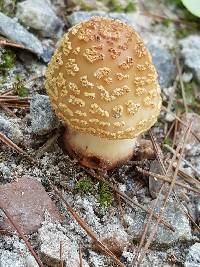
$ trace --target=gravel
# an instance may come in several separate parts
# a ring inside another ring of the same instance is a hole
[[[20,154],[1,144],[0,159],[0,191],[3,185],[7,186],[14,181],[32,177],[35,182],[39,182],[44,190],[36,197],[38,201],[48,193],[48,201],[55,202],[62,219],[61,223],[52,220],[46,212],[45,219],[40,229],[27,237],[44,263],[50,266],[60,266],[59,247],[62,240],[64,247],[64,258],[70,267],[79,266],[78,243],[82,243],[82,254],[84,261],[84,266],[99,267],[113,266],[112,260],[97,250],[93,241],[65,209],[52,191],[49,181],[63,191],[63,195],[70,205],[84,221],[109,247],[127,267],[131,267],[148,215],[137,208],[118,200],[112,192],[108,191],[111,196],[111,203],[107,208],[103,208],[100,203],[99,182],[89,176],[79,165],[76,160],[65,154],[61,146],[61,137],[53,143],[49,142],[60,125],[51,109],[49,100],[44,89],[44,74],[46,63],[51,56],[63,29],[63,21],[68,21],[67,27],[74,25],[94,15],[102,15],[123,20],[133,26],[144,39],[145,43],[149,46],[157,69],[162,90],[166,103],[173,92],[172,84],[176,74],[174,60],[174,50],[179,42],[174,37],[175,26],[172,22],[167,28],[161,23],[152,26],[153,18],[142,15],[140,11],[127,13],[104,12],[103,9],[91,11],[79,11],[65,4],[65,0],[40,0],[34,1],[26,0],[17,2],[19,11],[22,5],[24,9],[23,14],[18,11],[18,17],[27,15],[29,19],[25,20],[22,27],[13,11],[13,18],[7,16],[0,13],[0,33],[10,39],[25,45],[29,49],[39,57],[36,57],[26,50],[18,49],[13,50],[16,55],[15,67],[2,74],[7,76],[6,82],[1,85],[2,91],[11,88],[16,72],[23,76],[31,98],[30,110],[26,109],[12,108],[11,110],[19,118],[15,119],[4,115],[4,111],[0,110],[0,130],[33,157],[40,152],[36,163],[30,163]],[[175,266],[195,267],[199,260],[199,242],[197,232],[191,225],[188,219],[176,204],[175,200],[170,199],[163,218],[175,227],[175,233],[166,229],[163,225],[159,225],[157,233],[149,249],[145,254],[141,267],[158,266],[168,267]],[[114,181],[118,188],[134,200],[147,208],[151,207],[159,189],[160,183],[152,179],[148,181],[147,177],[138,173],[132,162],[108,173],[109,178]],[[9,236],[0,234],[0,266],[7,267],[36,267],[37,265],[24,244],[14,234]],[[191,192],[184,191],[183,195],[176,191],[182,202],[186,206],[197,223],[199,219],[199,207],[198,196]],[[189,53],[184,54],[182,45],[182,56],[185,65],[183,82],[190,82],[197,74],[199,66],[198,61],[194,60],[195,66],[190,67],[186,64]],[[196,144],[186,147],[187,160],[200,171],[199,154]],[[85,193],[76,187],[79,180],[86,177],[91,178],[92,187],[90,192]],[[29,192],[24,190],[21,194],[21,206],[25,205],[32,201],[31,205],[38,203]],[[153,130],[159,143],[163,137],[162,129],[164,129],[163,116]],[[151,163],[152,159],[148,158],[141,167],[152,171],[159,172]],[[188,52],[192,47],[193,57],[198,57],[198,51],[192,44],[187,47]],[[39,1],[47,6],[46,14],[42,15],[44,5],[38,6]],[[23,211],[19,216],[25,217],[23,207],[17,208],[17,212]],[[148,1],[149,10],[152,14],[151,3],[155,2],[158,8],[157,1],[152,1]],[[194,175],[192,170],[181,165],[184,171],[190,170],[189,174]],[[32,11],[28,12],[25,6],[28,2]],[[32,183],[25,183],[38,193]],[[154,223],[151,223],[147,235],[149,235]],[[28,194],[30,199],[24,201],[24,197]],[[162,201],[160,201],[158,210],[162,209]],[[173,121],[169,115],[166,120]],[[51,13],[53,17],[44,17]],[[148,149],[153,146],[149,142]],[[53,27],[58,25],[58,31]],[[187,153],[189,148],[192,154]],[[49,23],[44,23],[43,18]],[[66,11],[63,17],[63,10]],[[194,122],[195,126],[199,124]]]

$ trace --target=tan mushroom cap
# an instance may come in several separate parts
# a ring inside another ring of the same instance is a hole
[[[157,79],[157,74],[149,53],[140,37],[132,28],[121,21],[103,17],[94,17],[73,27],[64,35],[49,64],[46,73],[46,80],[45,85],[53,107],[57,115],[69,129],[84,133],[88,133],[102,138],[113,139],[124,139],[133,138],[148,129],[155,123],[160,112],[161,103],[160,88]]]

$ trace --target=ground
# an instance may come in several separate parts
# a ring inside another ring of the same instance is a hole
[[[200,224],[200,133],[199,129],[200,121],[200,38],[199,19],[188,12],[179,0],[173,1],[169,0],[149,1],[107,0],[103,1],[87,0],[26,1],[0,0],[0,159],[0,267],[48,266],[63,266],[74,267],[83,266],[100,267],[119,266],[174,266],[196,267],[200,266],[200,241],[199,236]],[[122,20],[134,27],[140,34],[149,50],[157,70],[162,95],[163,105],[158,121],[143,137],[143,142],[133,159],[110,171],[95,171],[82,167],[75,158],[71,158],[62,148],[63,125],[58,120],[52,110],[44,86],[44,75],[46,67],[61,36],[72,26],[94,15],[108,16]],[[37,255],[35,260],[33,250]],[[25,235],[21,235],[20,228]],[[12,225],[14,221],[15,232]],[[161,214],[160,220],[157,214]]]

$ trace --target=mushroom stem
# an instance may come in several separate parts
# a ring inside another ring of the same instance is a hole
[[[98,168],[111,169],[127,160],[129,160],[132,156],[135,148],[137,144],[137,138],[131,139],[111,140],[102,138],[88,134],[74,132],[72,131],[66,131],[64,135],[64,141],[65,149],[71,154],[75,155],[78,159],[81,164],[87,167],[94,168]]]

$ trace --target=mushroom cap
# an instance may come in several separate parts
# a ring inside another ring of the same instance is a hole
[[[47,68],[45,86],[50,98],[52,106],[58,116],[69,129],[79,132],[86,133],[108,139],[127,139],[136,137],[141,133],[147,130],[155,123],[160,112],[161,103],[160,88],[157,79],[157,74],[149,53],[140,37],[132,28],[121,21],[103,17],[94,17],[73,27],[62,38]]]

